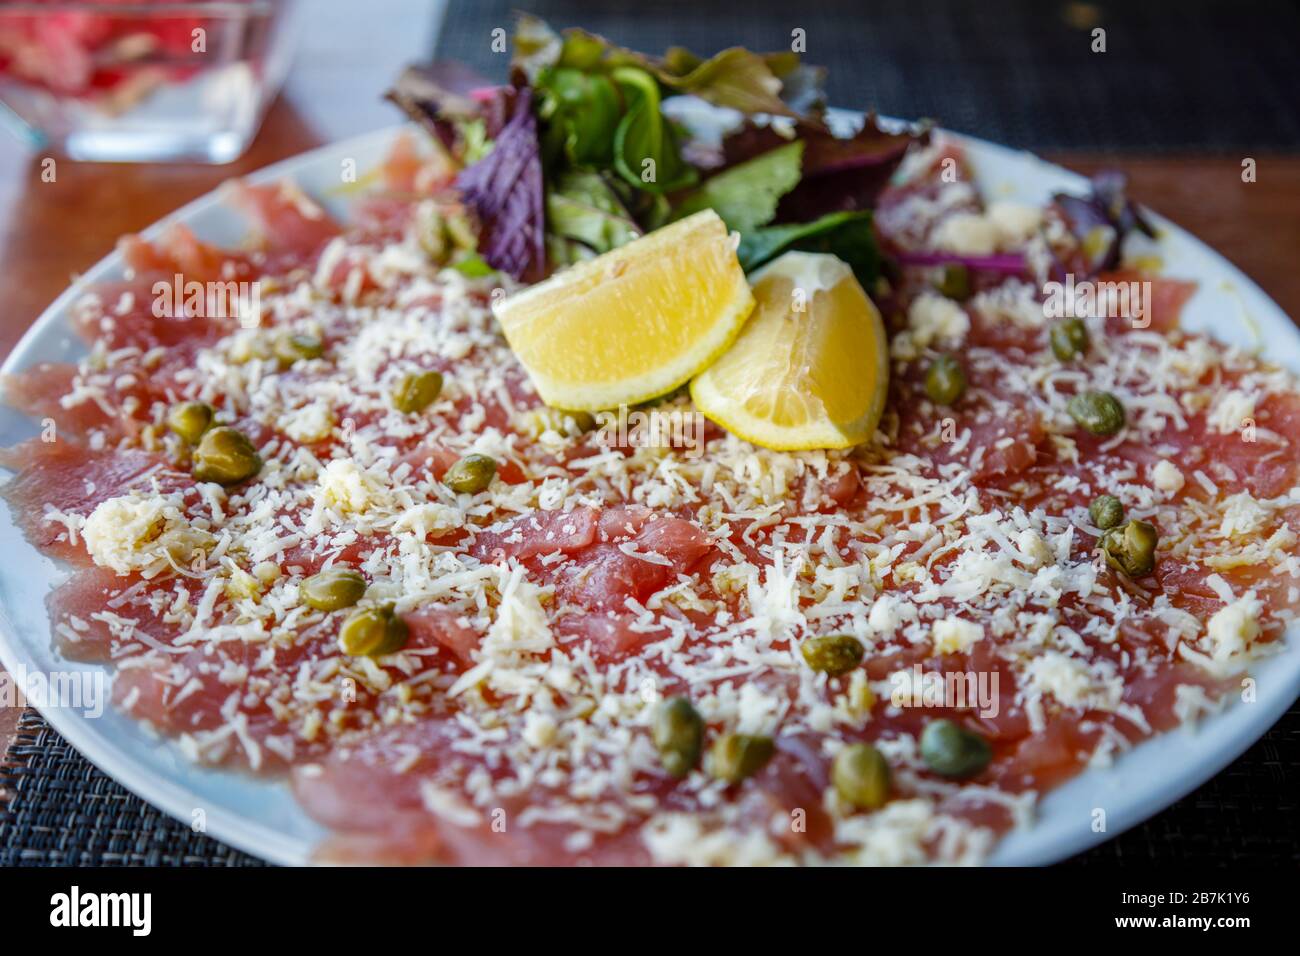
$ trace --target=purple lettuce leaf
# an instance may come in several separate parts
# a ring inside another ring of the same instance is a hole
[[[1128,198],[1126,192],[1127,180],[1123,173],[1113,170],[1102,170],[1090,179],[1090,193],[1086,196],[1058,193],[1053,195],[1053,201],[1064,216],[1083,249],[1091,275],[1116,268],[1120,265],[1123,239],[1131,232],[1138,231],[1150,237],[1155,237],[1155,231],[1138,205]]]
[[[795,138],[805,143],[802,165],[803,176],[798,186],[784,196],[778,208],[775,221],[785,223],[811,221],[831,213],[871,209],[912,143],[925,138],[926,133],[893,133],[882,130],[873,115],[868,116],[861,129],[850,137],[836,137],[819,123],[799,122],[795,124]],[[791,141],[769,126],[759,126],[748,123],[723,141],[724,167],[732,166]]]
[[[545,273],[544,222],[544,182],[536,122],[531,109],[532,91],[525,87],[516,92],[510,116],[495,138],[495,145],[488,155],[462,171],[456,183],[466,205],[474,211],[480,227],[479,252],[488,264],[522,281],[536,281]]]
[[[405,68],[384,96],[451,150],[456,144],[456,124],[480,118],[485,119],[491,128],[491,113],[500,108],[483,100],[483,88],[489,83],[470,68],[457,63],[443,61],[430,64],[411,65]],[[488,128],[488,136],[492,135],[494,129]]]
[[[1092,179],[1093,197],[1107,212],[1112,222],[1120,232],[1125,234],[1136,229],[1151,238],[1155,238],[1155,231],[1138,205],[1126,196],[1127,178],[1123,173],[1116,170],[1105,170],[1097,173]]]

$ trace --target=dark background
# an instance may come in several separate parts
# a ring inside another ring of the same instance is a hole
[[[580,26],[636,49],[658,54],[670,45],[682,45],[704,55],[735,44],[758,50],[788,49],[794,27],[806,31],[806,61],[827,66],[829,103],[907,118],[931,117],[952,129],[1015,146],[1039,150],[1189,151],[1226,153],[1248,149],[1293,149],[1300,145],[1300,4],[1283,0],[1094,0],[1085,3],[1060,0],[646,0],[638,2],[451,0],[437,50],[439,57],[466,61],[492,79],[505,79],[507,56],[490,50],[491,29],[500,26],[512,33],[512,10],[527,9],[557,27]],[[1106,30],[1106,53],[1091,52],[1093,28]]]

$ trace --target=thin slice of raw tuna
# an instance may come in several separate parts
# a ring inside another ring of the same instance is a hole
[[[16,469],[16,475],[0,490],[13,510],[17,522],[34,545],[49,554],[84,563],[89,560],[83,548],[68,544],[66,527],[60,522],[46,520],[46,506],[66,513],[87,515],[100,503],[154,478],[158,479],[166,491],[192,486],[192,479],[171,469],[159,455],[136,449],[94,451],[67,439],[47,443],[38,438],[0,452],[0,465]]]
[[[318,253],[325,243],[340,233],[340,227],[324,209],[291,182],[255,185],[237,179],[229,187],[233,204],[248,217],[267,250],[274,253],[289,253],[305,257]]]
[[[427,605],[402,615],[409,630],[408,648],[439,646],[445,649],[461,664],[468,665],[473,664],[472,653],[479,646],[482,636],[480,632],[466,623],[464,613],[454,609],[435,605]]]
[[[473,555],[483,561],[495,563],[510,558],[521,560],[559,552],[570,554],[580,552],[592,545],[596,538],[598,511],[591,507],[579,507],[569,512],[547,511],[535,511],[515,519],[504,527],[479,533],[470,549]]]

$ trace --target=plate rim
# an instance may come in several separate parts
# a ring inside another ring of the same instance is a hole
[[[1144,790],[1141,800],[1129,801],[1116,816],[1115,826],[1098,835],[1086,827],[1071,826],[1045,845],[1004,849],[1018,835],[1013,831],[1000,837],[986,863],[995,866],[1043,865],[1062,861],[1084,850],[1101,844],[1167,809],[1170,805],[1211,779],[1262,738],[1300,695],[1300,651],[1293,628],[1288,628],[1285,647],[1277,656],[1296,655],[1298,667],[1289,688],[1272,697],[1266,711],[1250,714],[1240,703],[1208,717],[1226,738],[1173,780]],[[130,792],[184,824],[191,822],[192,808],[203,799],[182,782],[152,774],[110,738],[83,727],[84,718],[58,707],[36,707],[46,722],[90,762]],[[312,848],[251,817],[216,807],[207,811],[205,834],[258,858],[280,865],[303,865],[311,862]],[[30,365],[38,342],[60,326],[72,306],[93,281],[122,268],[121,253],[114,249],[80,274],[42,312],[18,340],[0,366],[0,376]],[[298,152],[240,177],[252,183],[271,182],[325,161],[340,151],[369,151],[392,140],[399,132],[416,129],[412,123],[398,123]],[[1173,232],[1199,254],[1215,261],[1216,273],[1208,281],[1226,279],[1266,302],[1292,325],[1295,348],[1300,352],[1300,330],[1280,306],[1231,260],[1167,217],[1154,212],[1151,216],[1160,229]],[[939,130],[945,138],[1001,158],[1016,157],[1041,165],[1045,171],[1079,185],[1087,182],[1084,176],[1029,152],[949,130]],[[143,228],[139,234],[152,239],[174,223],[186,222],[207,209],[224,205],[227,183],[222,183]],[[0,600],[0,663],[11,673],[28,663],[5,600]],[[1035,814],[1066,786],[1100,771],[1089,769],[1038,798]],[[1145,747],[1182,732],[1177,728],[1144,741],[1118,759],[1130,760]],[[831,111],[846,121],[860,121],[862,112],[838,109]],[[1035,844],[1043,844],[1042,821],[1037,819],[1026,833],[1041,833]]]

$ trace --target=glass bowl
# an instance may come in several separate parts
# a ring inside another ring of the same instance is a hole
[[[0,2],[0,118],[38,149],[53,149],[80,161],[228,163],[241,155],[253,138],[288,69],[297,25],[297,0],[201,0],[187,3],[110,0],[71,2]]]

